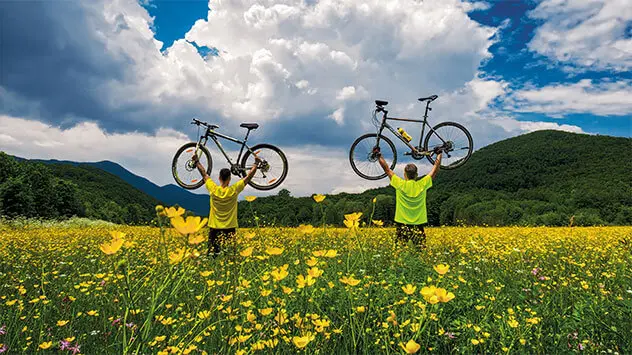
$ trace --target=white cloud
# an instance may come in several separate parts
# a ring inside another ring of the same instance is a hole
[[[590,113],[595,115],[606,116],[610,115],[619,116],[632,115],[632,80],[608,81],[595,82],[587,78],[574,83],[554,84],[538,88],[525,88],[514,92],[505,102],[506,109],[517,112],[528,112],[543,113],[553,117],[561,117],[565,115],[577,113]]]
[[[629,0],[585,0],[581,1],[561,0],[544,0],[530,13],[530,17],[544,21],[542,25],[536,29],[534,37],[528,44],[529,49],[538,53],[565,64],[575,65],[587,69],[627,71],[632,67],[632,39],[629,32],[629,24],[632,17],[632,5]]]

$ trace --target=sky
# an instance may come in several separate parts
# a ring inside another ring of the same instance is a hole
[[[279,146],[289,158],[289,176],[282,186],[298,197],[319,193],[356,192],[388,183],[384,181],[368,182],[353,174],[348,161],[348,149],[356,137],[376,130],[370,122],[375,99],[388,100],[389,113],[402,117],[421,117],[424,108],[416,98],[438,94],[428,121],[433,125],[443,121],[459,122],[471,131],[476,149],[503,139],[546,128],[579,133],[632,137],[632,8],[628,0],[540,0],[472,1],[450,0],[279,0],[165,1],[159,0],[27,1],[0,1],[0,151],[27,158],[91,161],[111,160],[159,185],[172,184],[171,160],[178,147],[196,138],[197,129],[189,123],[193,117],[219,125],[222,133],[242,138],[241,122],[257,122],[261,127],[252,133],[250,143],[265,142]],[[215,147],[210,147],[215,162],[213,178],[225,163]],[[401,126],[419,140],[419,127],[407,123]],[[430,170],[429,162],[418,161],[421,173]],[[275,190],[266,193],[250,191],[254,195],[276,194]],[[233,151],[239,147],[224,145]]]

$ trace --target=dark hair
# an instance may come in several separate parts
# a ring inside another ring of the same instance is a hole
[[[219,173],[219,177],[220,181],[225,182],[229,181],[230,179],[231,173],[229,169],[227,168],[222,168]]]
[[[417,178],[418,171],[416,165],[412,164],[407,164],[404,169],[406,177],[410,180],[413,180]]]

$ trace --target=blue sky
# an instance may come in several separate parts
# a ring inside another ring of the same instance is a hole
[[[159,184],[172,183],[168,164],[177,147],[194,137],[196,132],[188,123],[193,116],[220,124],[224,132],[237,137],[243,134],[238,123],[255,121],[261,125],[253,139],[280,145],[291,159],[291,173],[285,186],[298,196],[319,192],[357,191],[384,183],[368,184],[350,172],[345,154],[354,138],[373,129],[369,117],[373,99],[389,99],[391,112],[414,118],[423,112],[415,97],[438,94],[430,122],[456,121],[471,129],[476,148],[504,139],[543,128],[582,133],[632,137],[632,8],[626,0],[542,1],[378,0],[273,1],[269,0],[221,1],[96,0],[89,2],[0,2],[0,12],[15,14],[1,22],[3,35],[0,56],[0,150],[27,157],[86,161],[113,160]],[[405,126],[412,133],[418,128]]]

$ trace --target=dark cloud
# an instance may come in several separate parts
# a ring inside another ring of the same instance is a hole
[[[2,33],[0,40],[0,84],[5,91],[13,94],[13,98],[31,101],[38,106],[40,117],[51,123],[60,124],[71,124],[85,117],[99,121],[110,115],[102,99],[103,92],[99,90],[101,84],[107,80],[117,80],[122,78],[123,73],[121,60],[105,55],[104,44],[89,27],[99,18],[89,12],[76,1],[0,1],[0,25]],[[19,112],[6,112],[9,106],[6,92],[1,97],[0,112],[15,114]]]

